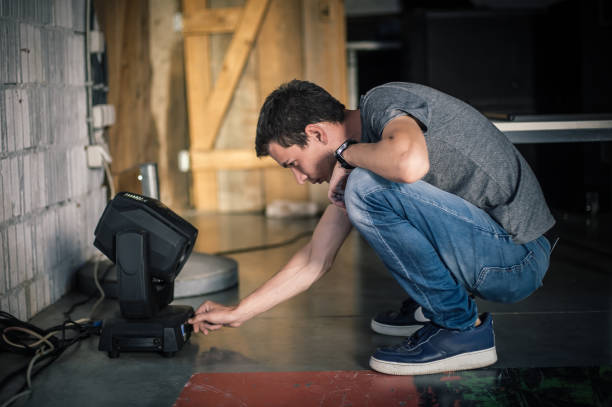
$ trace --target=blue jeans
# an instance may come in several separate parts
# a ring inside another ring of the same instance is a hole
[[[491,301],[514,302],[524,299],[540,287],[548,266],[551,246],[544,236],[525,244],[515,244],[508,233],[485,212],[456,195],[443,191],[423,181],[409,184],[391,182],[367,170],[356,168],[349,177],[345,192],[345,204],[351,222],[376,252],[398,282],[415,301],[422,306],[424,315],[435,323],[447,328],[463,330],[473,326],[478,316],[477,306],[469,293]]]

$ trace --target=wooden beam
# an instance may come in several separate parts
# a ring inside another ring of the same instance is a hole
[[[149,0],[126,1],[118,0],[99,1],[94,4],[100,23],[104,30],[108,52],[108,70],[109,84],[108,103],[114,104],[116,112],[116,122],[109,130],[109,142],[110,152],[113,158],[111,169],[116,182],[119,175],[144,162],[157,161],[159,156],[158,141],[150,106],[152,72],[150,62],[149,33]],[[140,187],[136,183],[129,188]],[[121,179],[120,186],[125,185]],[[139,190],[130,189],[135,193]]]
[[[201,117],[201,121],[207,125],[198,127],[197,132],[192,135],[192,148],[196,150],[211,150],[214,146],[215,140],[232,98],[235,89],[264,16],[269,0],[248,0],[246,4],[239,24],[236,30],[224,59],[222,70],[208,99],[204,113]]]
[[[260,100],[258,105],[262,105],[266,97],[280,85],[295,78],[303,78],[302,25],[302,0],[271,0],[266,16],[257,38],[257,48],[259,88]],[[263,169],[264,196],[266,204],[279,199],[285,200],[306,201],[310,198],[308,185],[299,185],[291,172],[277,165],[277,167]]]
[[[183,20],[183,35],[187,36],[194,35],[203,35],[215,33],[230,33],[235,31],[242,16],[243,7],[230,7],[226,8],[202,9],[196,11],[185,16]]]
[[[258,158],[253,150],[239,150],[229,150],[191,151],[191,167],[193,171],[214,170],[237,170],[256,169],[278,167],[279,165],[272,158],[268,157]]]
[[[187,90],[190,143],[192,147],[197,144],[197,135],[206,132],[206,121],[201,116],[206,107],[208,98],[211,92],[210,51],[209,36],[186,36],[185,41],[185,63]],[[191,199],[195,208],[204,211],[214,211],[218,210],[217,187],[217,177],[215,171],[192,171]],[[207,0],[183,0],[183,10],[186,17],[207,8]]]
[[[190,137],[192,146],[197,143],[196,135],[203,133],[206,126],[205,121],[201,120],[201,114],[205,110],[212,87],[210,68],[210,46],[208,36],[196,37],[185,37],[185,60],[189,122]],[[206,0],[183,0],[183,7],[186,16],[201,10],[201,7],[206,7]]]

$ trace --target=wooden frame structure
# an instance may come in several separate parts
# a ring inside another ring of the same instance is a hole
[[[208,0],[183,0],[183,30],[185,49],[185,62],[189,121],[193,203],[197,210],[211,211],[224,210],[218,200],[219,181],[217,172],[249,170],[263,171],[263,192],[267,201],[273,198],[308,199],[312,194],[303,186],[295,186],[288,171],[279,172],[277,164],[268,157],[258,160],[251,145],[237,148],[215,149],[218,137],[251,53],[255,48],[258,55],[257,73],[258,103],[281,83],[296,78],[313,80],[326,88],[341,100],[346,100],[346,70],[344,12],[342,0],[246,0],[243,7],[208,8]],[[229,33],[233,34],[214,84],[211,72],[211,36]]]

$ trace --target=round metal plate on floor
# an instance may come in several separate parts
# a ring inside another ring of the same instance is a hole
[[[174,294],[175,298],[191,297],[223,290],[238,284],[238,265],[236,261],[229,258],[201,253],[193,252],[185,264],[175,281]]]
[[[181,298],[201,295],[223,290],[235,286],[238,282],[238,265],[236,261],[229,258],[201,253],[193,252],[175,280],[174,293],[174,298]],[[116,266],[106,258],[98,262],[98,278],[107,298],[117,298],[118,293]],[[78,290],[89,295],[96,293],[97,289],[94,280],[94,270],[95,266],[94,262],[89,262],[78,270]]]

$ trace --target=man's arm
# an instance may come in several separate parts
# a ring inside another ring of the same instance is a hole
[[[293,297],[306,290],[329,270],[338,251],[350,230],[351,224],[345,211],[331,204],[325,211],[313,233],[311,241],[294,255],[286,266],[251,294],[245,298],[235,307],[228,307],[208,301],[204,302],[198,309],[195,316],[188,322],[194,325],[195,332],[200,331],[207,333],[225,326],[236,327],[251,318],[270,309],[276,305]]]
[[[385,127],[380,141],[376,143],[362,143],[351,145],[343,154],[344,159],[353,166],[367,169],[391,181],[409,183],[416,182],[426,175],[429,170],[429,160],[427,148],[423,133],[417,121],[409,116],[399,116],[390,121]]]

